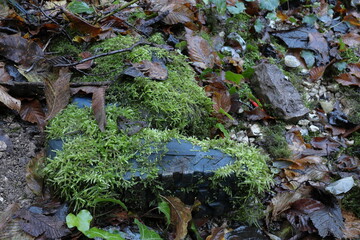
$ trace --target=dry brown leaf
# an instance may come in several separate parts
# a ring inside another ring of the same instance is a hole
[[[343,231],[345,240],[346,239],[360,239],[360,219],[356,218],[356,217],[353,213],[343,210],[345,211],[342,211],[343,216],[345,219],[345,227]]]
[[[8,205],[4,211],[0,214],[0,233],[5,228],[7,223],[12,219],[13,214],[19,210],[20,208],[20,207],[17,203],[13,203],[9,205]]]
[[[105,93],[106,87],[100,87],[95,90],[92,97],[92,108],[97,122],[100,130],[103,132],[105,131],[106,122],[105,103]]]
[[[309,75],[310,73],[310,80],[315,81],[322,77],[324,73],[327,66],[328,65],[323,65],[325,66],[314,67],[311,69]]]
[[[360,35],[356,33],[352,32],[346,34],[345,33],[342,37],[343,42],[350,47],[356,47],[360,45]]]
[[[168,11],[169,13],[163,20],[165,23],[171,25],[180,23],[193,22],[195,19],[194,13],[185,4],[177,3],[173,3],[160,8],[160,12],[164,13],[164,12]]]
[[[26,179],[27,185],[35,195],[40,196],[42,195],[43,189],[43,178],[40,172],[40,168],[39,168],[43,162],[45,156],[45,152],[40,152],[33,158],[31,160],[27,165],[26,168]]]
[[[85,20],[75,15],[69,11],[64,8],[61,8],[67,18],[71,23],[71,25],[70,23],[71,28],[75,29],[84,34],[88,34],[92,37],[94,37],[98,36],[101,32],[102,31],[101,27],[95,26],[89,23]]]
[[[75,66],[76,69],[83,70],[90,69],[93,63],[93,60],[88,60],[90,61],[87,61],[83,63],[79,64]],[[83,52],[79,54],[82,59],[84,59],[92,56],[93,55],[89,52],[85,51],[86,52]]]
[[[29,122],[34,123],[36,123],[41,131],[43,131],[46,124],[45,119],[45,114],[42,108],[40,101],[36,99],[34,99],[30,101],[26,100],[23,100],[22,103],[21,108],[19,113],[22,119]]]
[[[186,28],[187,32],[186,34],[186,38],[188,46],[189,55],[194,65],[200,68],[204,69],[209,68],[213,68],[215,63],[217,63],[219,58],[213,50],[207,41],[201,37],[192,35],[193,32],[190,29]]]
[[[70,97],[70,84],[71,72],[69,72],[68,68],[60,68],[57,80],[47,78],[45,81],[45,94],[48,110],[46,117],[46,121],[51,119],[68,104]]]
[[[10,82],[8,81],[12,80],[12,78],[8,73],[5,68],[5,64],[6,65],[4,62],[0,62],[0,82]]]
[[[164,197],[165,200],[169,203],[171,211],[171,224],[175,225],[176,229],[176,236],[175,240],[180,240],[185,239],[185,238],[187,234],[187,229],[189,221],[193,218],[191,214],[192,208],[184,204],[179,198],[175,197]]]
[[[7,93],[7,89],[1,86],[0,87],[0,102],[2,103],[9,108],[13,110],[15,110],[19,112],[21,108],[21,101],[15,98],[14,98]]]
[[[166,67],[162,64],[159,62],[153,62],[146,60],[143,61],[139,63],[134,63],[133,66],[144,74],[144,76],[148,77],[152,79],[161,80],[166,80],[168,76],[168,72]]]

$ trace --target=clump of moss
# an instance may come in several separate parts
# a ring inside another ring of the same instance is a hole
[[[346,209],[354,213],[357,218],[360,218],[360,204],[359,200],[360,194],[360,187],[358,186],[354,186],[349,192],[345,194],[345,196],[342,200],[342,206]]]
[[[291,155],[291,151],[288,146],[288,144],[285,138],[284,124],[276,124],[278,125],[266,127],[264,131],[265,136],[263,141],[264,145],[263,145],[265,149],[273,159],[281,159],[281,158],[285,159],[290,157]]]
[[[71,203],[74,209],[88,208],[96,206],[96,198],[120,198],[123,202],[134,201],[132,197],[149,189],[156,191],[163,188],[162,183],[157,181],[158,163],[161,159],[161,153],[155,160],[152,153],[167,152],[166,145],[173,138],[187,140],[202,147],[203,151],[210,149],[218,149],[236,159],[234,163],[216,171],[211,184],[214,189],[226,188],[226,192],[233,202],[233,206],[237,211],[237,216],[243,215],[250,204],[249,200],[260,202],[259,197],[270,188],[272,178],[266,165],[267,157],[256,148],[237,143],[229,139],[201,140],[184,136],[175,131],[164,130],[164,131],[146,128],[135,134],[130,136],[118,129],[116,120],[119,115],[131,120],[136,120],[140,114],[131,109],[113,105],[106,108],[107,116],[107,124],[105,132],[100,131],[89,108],[78,109],[75,105],[70,105],[51,121],[47,130],[49,138],[62,138],[64,142],[62,151],[57,151],[55,159],[47,159],[44,171],[48,182],[57,190],[57,194]],[[234,187],[223,185],[223,181],[230,175],[234,176]],[[255,215],[254,211],[247,219]]]

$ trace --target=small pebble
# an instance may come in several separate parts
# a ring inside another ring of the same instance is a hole
[[[308,119],[313,122],[318,122],[319,120],[319,118],[317,114],[313,113],[309,113],[308,115]]]
[[[301,64],[299,60],[294,56],[290,55],[286,55],[285,58],[285,65],[288,67],[295,68],[300,66]]]
[[[325,113],[329,113],[333,111],[334,107],[334,104],[332,102],[326,101],[320,101],[320,104]]]
[[[328,86],[327,85],[327,89],[332,92],[338,92],[339,90],[339,84],[332,84]]]
[[[301,119],[303,120],[299,120],[298,125],[305,126],[309,125],[310,121],[306,119]]]
[[[252,137],[256,136],[260,136],[262,135],[260,126],[257,124],[253,124],[250,128],[250,130],[248,134],[248,136]]]
[[[7,150],[7,145],[4,141],[0,141],[0,152],[3,152]]]
[[[318,132],[320,130],[319,127],[315,126],[316,125],[311,125],[309,128],[311,132]]]

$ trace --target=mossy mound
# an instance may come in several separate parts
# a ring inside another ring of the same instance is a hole
[[[217,170],[211,178],[212,183],[210,189],[223,189],[228,196],[225,200],[232,199],[232,207],[237,210],[237,218],[241,217],[249,219],[259,217],[260,207],[256,212],[254,205],[261,206],[259,199],[263,193],[269,189],[272,179],[266,164],[267,157],[255,148],[240,144],[228,139],[202,140],[186,137],[173,130],[157,130],[150,128],[144,128],[139,132],[130,136],[117,128],[117,120],[119,116],[135,121],[140,114],[131,109],[112,105],[107,107],[107,124],[105,133],[100,131],[89,108],[78,108],[74,105],[70,105],[51,121],[47,130],[49,139],[63,138],[63,150],[57,152],[56,157],[52,159],[48,158],[44,169],[44,173],[48,182],[60,196],[70,202],[75,211],[83,208],[96,207],[96,198],[117,198],[131,205],[139,203],[139,199],[135,200],[134,196],[138,196],[142,192],[150,190],[155,195],[159,193],[171,195],[157,178],[159,169],[157,164],[162,158],[161,154],[151,160],[149,158],[153,153],[166,152],[166,143],[175,138],[189,141],[193,144],[202,147],[203,151],[210,149],[218,149],[235,159],[234,163]],[[137,173],[128,179],[128,172]],[[135,159],[137,168],[130,162]],[[251,207],[251,213],[244,212]],[[231,185],[227,180],[231,175]],[[183,191],[191,191],[190,188]]]
[[[206,96],[204,91],[197,83],[195,79],[195,74],[184,55],[166,50],[161,48],[146,45],[136,47],[130,52],[122,53],[103,57],[96,59],[96,67],[92,69],[92,75],[77,77],[72,81],[79,81],[92,82],[108,80],[116,80],[115,84],[110,87],[107,92],[107,101],[113,103],[141,111],[144,120],[149,122],[152,127],[159,129],[176,129],[187,136],[195,135],[199,137],[205,137],[209,136],[209,132],[216,122],[211,116],[213,102]],[[153,57],[165,60],[168,73],[168,78],[164,81],[155,81],[144,77],[140,77],[129,80],[121,77],[121,73],[132,63],[136,63],[145,60],[151,61]],[[140,40],[130,36],[118,36],[94,45],[89,50],[94,54],[98,54],[120,49],[127,48]],[[149,39],[157,42],[161,42],[161,36],[155,35]]]

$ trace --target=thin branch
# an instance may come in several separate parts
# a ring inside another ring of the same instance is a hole
[[[96,55],[80,60],[81,61],[65,64],[55,64],[54,67],[69,67],[74,66],[87,62],[87,61],[102,57],[111,55],[119,53],[128,52],[133,50],[133,48],[134,48],[141,45],[151,45],[151,43],[141,41],[132,45],[131,47],[118,50],[111,51],[106,53],[101,53],[103,54]]]
[[[32,86],[40,88],[44,88],[44,83],[42,82],[0,82],[0,86],[10,87],[23,86]],[[112,84],[114,82],[112,81],[104,81],[100,82],[80,82],[70,83],[70,87],[74,87],[91,86],[107,86]]]

